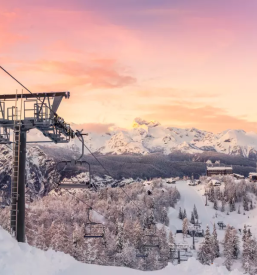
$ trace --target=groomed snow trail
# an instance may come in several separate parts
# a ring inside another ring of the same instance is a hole
[[[198,192],[199,186],[188,186],[187,182],[185,181],[178,181],[176,184],[176,188],[180,193],[181,197],[180,201],[176,204],[176,208],[174,209],[170,209],[169,217],[170,219],[170,227],[173,232],[177,229],[182,229],[182,224],[181,220],[178,220],[178,211],[180,206],[183,212],[184,208],[186,210],[188,219],[190,220],[194,205],[196,205],[199,217],[199,221],[202,222],[202,227],[204,230],[208,224],[211,228],[213,224],[212,216],[213,218],[213,215],[212,211],[210,211],[209,207],[205,207],[205,196],[202,196],[200,192]]]
[[[230,272],[223,266],[219,267],[215,265],[209,266],[202,266],[196,259],[192,258],[180,265],[174,266],[170,264],[162,270],[145,272],[122,267],[113,267],[84,264],[76,261],[72,257],[61,252],[56,252],[52,250],[44,251],[29,246],[28,244],[18,243],[4,230],[0,226],[0,274],[3,275],[80,275],[121,275],[119,274],[128,275],[139,275],[143,274],[164,275],[172,274],[187,275],[240,275],[244,274],[236,270]]]

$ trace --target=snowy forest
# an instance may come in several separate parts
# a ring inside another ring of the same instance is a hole
[[[145,269],[146,263],[148,270],[160,269],[167,265],[169,258],[162,255],[169,255],[169,241],[173,242],[172,233],[169,239],[166,225],[170,224],[167,213],[169,207],[174,207],[180,196],[176,188],[167,186],[164,188],[161,180],[153,180],[150,185],[145,186],[140,183],[136,183],[128,185],[123,189],[119,188],[108,188],[102,189],[98,192],[89,191],[89,190],[76,192],[74,196],[63,190],[57,192],[53,191],[48,195],[27,205],[26,228],[27,232],[26,236],[29,244],[44,250],[51,248],[57,251],[62,251],[71,255],[76,259],[82,262],[106,265],[125,266],[138,269]],[[160,245],[161,249],[151,249],[146,260],[138,258],[136,258],[136,253],[142,247],[143,235],[143,231],[147,220],[151,220],[157,223],[156,234],[159,238]],[[104,238],[84,238],[85,232],[85,224],[88,222],[88,211],[90,216],[90,220],[96,222],[104,224],[105,230]],[[5,229],[9,230],[9,208],[1,209],[0,223]],[[94,209],[89,212],[89,207]]]
[[[217,261],[229,270],[233,270],[233,266],[240,266],[246,272],[250,274],[257,274],[257,240],[247,224],[241,229],[229,224],[229,218],[243,217],[247,219],[256,208],[256,199],[257,189],[255,183],[244,180],[237,180],[231,176],[213,176],[212,178],[200,177],[201,183],[198,187],[186,186],[188,192],[202,192],[203,201],[207,201],[207,209],[212,210],[217,219],[214,223],[203,227],[199,226],[204,218],[199,212],[204,213],[192,203],[186,208],[181,203],[185,200],[190,200],[189,196],[181,199],[180,187],[185,181],[178,181],[176,185],[167,184],[167,180],[161,179],[154,179],[150,181],[128,182],[123,188],[115,187],[102,188],[97,191],[68,189],[53,190],[45,197],[27,201],[26,208],[26,237],[29,244],[44,250],[51,248],[56,251],[61,251],[70,255],[80,262],[104,265],[128,267],[141,270],[158,270],[163,268],[170,262],[177,264],[178,256],[175,252],[174,247],[179,244],[186,244],[195,258],[204,265],[210,265]],[[94,222],[102,226],[104,238],[85,238],[88,222]],[[148,229],[149,220],[154,226],[153,235],[158,238],[158,247],[149,248],[145,251],[141,250],[147,242],[145,236]],[[10,231],[10,210],[8,206],[0,210],[0,224],[6,230]],[[220,226],[218,220],[221,213],[226,218],[224,228]],[[192,229],[197,239],[195,251],[192,246]],[[177,230],[170,230],[175,225]],[[176,216],[170,214],[176,212]]]

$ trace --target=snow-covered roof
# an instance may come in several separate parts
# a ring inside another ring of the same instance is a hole
[[[250,172],[249,175],[253,176],[257,176],[257,172]]]
[[[232,170],[232,167],[207,167],[207,170]]]

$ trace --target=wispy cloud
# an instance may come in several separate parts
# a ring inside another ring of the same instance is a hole
[[[171,105],[160,105],[142,106],[138,106],[142,109],[147,110],[151,109],[151,112],[143,116],[143,118],[150,119],[161,121],[167,125],[175,126],[196,127],[201,129],[206,130],[217,132],[221,131],[227,128],[234,129],[244,129],[248,131],[257,131],[257,126],[255,122],[252,122],[242,117],[236,117],[227,113],[227,111],[221,108],[217,108],[212,106],[204,106],[196,108],[187,104],[175,105],[169,104]]]
[[[37,85],[37,89],[41,90],[43,89],[50,88],[55,90],[58,89],[68,88],[76,86],[86,86],[94,89],[105,88],[110,89],[115,88],[119,88],[135,84],[136,82],[136,78],[127,74],[126,69],[118,64],[117,60],[109,59],[94,59],[83,62],[75,61],[54,61],[44,60],[34,61],[27,65],[20,66],[18,69],[19,70],[30,72],[35,71],[50,73],[53,73],[61,75],[68,76],[68,79],[66,79],[62,82],[56,83],[52,83],[48,85],[42,84]]]

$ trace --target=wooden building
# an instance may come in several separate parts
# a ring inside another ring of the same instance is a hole
[[[255,172],[250,172],[249,174],[249,178],[251,182],[256,182],[257,180],[257,173]]]
[[[218,175],[226,175],[231,174],[233,173],[233,169],[232,166],[223,167],[219,166],[215,167],[216,166],[210,166],[212,167],[207,167],[207,176]]]

